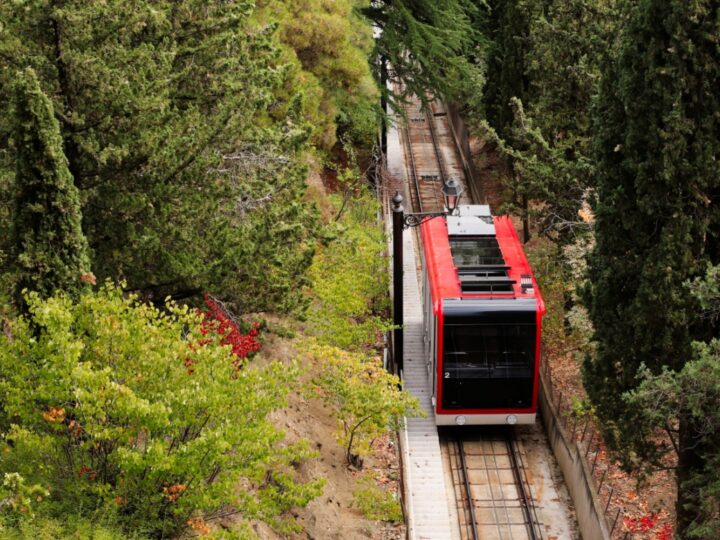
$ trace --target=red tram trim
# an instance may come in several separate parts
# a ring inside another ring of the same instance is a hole
[[[508,277],[515,281],[513,288],[516,297],[532,297],[536,298],[538,312],[544,315],[546,311],[545,306],[533,273],[511,219],[509,216],[497,216],[493,218],[495,227],[496,237],[499,247],[506,265],[510,267],[508,271]],[[521,281],[521,277],[523,274],[530,275],[533,283],[533,294],[522,294]]]
[[[437,350],[437,367],[435,375],[436,381],[435,387],[437,388],[437,398],[435,406],[436,413],[440,413],[442,401],[444,385],[443,382],[443,355],[444,333],[444,312],[442,304],[442,301],[439,302],[438,323]]]
[[[461,287],[457,271],[454,265],[450,245],[447,224],[444,218],[438,217],[429,220],[421,225],[421,231],[422,241],[425,252],[425,264],[431,288],[431,295],[434,305],[445,298],[458,298],[462,297]]]
[[[527,408],[459,409],[446,409],[442,408],[443,378],[443,360],[444,318],[442,306],[443,298],[509,298],[508,294],[487,293],[463,294],[461,288],[459,277],[452,256],[446,219],[434,218],[422,224],[420,228],[425,258],[425,266],[429,279],[431,298],[435,314],[438,318],[436,385],[437,391],[436,414],[449,415],[476,414],[510,414],[537,413],[542,326],[542,318],[547,312],[535,278],[525,254],[510,216],[493,217],[497,241],[504,260],[509,269],[508,276],[514,280],[512,297],[535,298],[537,303],[536,318],[536,334],[535,367],[532,406]],[[521,284],[521,274],[530,274],[533,285],[533,293],[527,294],[522,293]]]
[[[511,218],[507,216],[493,217],[497,241],[506,264],[510,267],[508,271],[509,277],[515,281],[513,285],[516,297],[535,297],[537,306],[536,315],[536,338],[532,406],[533,410],[537,409],[539,390],[539,376],[541,357],[542,319],[546,312],[545,305],[536,280],[526,256]],[[533,287],[533,294],[529,295],[522,294],[521,283],[522,274],[531,275]]]
[[[482,408],[446,409],[442,407],[443,387],[443,367],[444,359],[443,355],[444,331],[444,312],[442,308],[442,302],[440,302],[437,308],[436,314],[438,318],[437,356],[436,386],[438,392],[435,406],[436,414],[447,415],[482,414],[518,414],[537,413],[537,378],[535,382],[533,400],[531,407],[523,408]],[[539,363],[536,361],[536,377],[537,375],[537,367]]]

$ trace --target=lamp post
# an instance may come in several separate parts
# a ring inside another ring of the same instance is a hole
[[[457,178],[451,176],[442,186],[441,191],[445,199],[445,210],[440,212],[404,213],[403,198],[398,190],[392,199],[393,205],[393,322],[395,327],[393,335],[394,355],[398,376],[403,368],[403,241],[403,230],[414,227],[436,217],[443,217],[454,214],[457,208],[459,199],[464,190]]]

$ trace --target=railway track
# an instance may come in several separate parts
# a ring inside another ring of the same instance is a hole
[[[451,137],[445,111],[439,109],[438,105],[433,104],[430,110],[423,111],[418,100],[414,100],[404,107],[407,120],[404,130],[406,163],[410,178],[410,199],[413,212],[430,212],[443,210],[445,203],[440,189],[450,174],[462,179],[463,174],[459,156],[454,152],[447,156],[444,150],[453,146],[446,139]]]
[[[454,433],[441,437],[441,447],[452,474],[460,536],[461,540],[539,540],[543,538],[542,528],[530,490],[523,459],[511,429],[499,430],[490,430],[486,428],[461,435]]]
[[[461,433],[449,432],[441,436],[441,452],[451,473],[461,540],[539,540],[543,538],[542,529],[533,500],[521,452],[511,429],[478,428]],[[428,111],[423,111],[416,99],[405,107],[407,122],[404,129],[406,165],[409,173],[409,194],[413,212],[430,212],[443,210],[444,205],[441,187],[449,175],[457,176],[468,188],[446,114],[435,103]],[[472,193],[473,189],[467,189],[465,193]]]

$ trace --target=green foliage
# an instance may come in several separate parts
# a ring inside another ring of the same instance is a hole
[[[532,15],[527,3],[522,0],[497,0],[489,3],[489,10],[482,26],[490,41],[487,53],[487,85],[484,92],[484,110],[489,123],[503,139],[509,140],[514,116],[510,103],[513,98],[525,102],[528,85],[528,78],[526,72],[526,60],[528,45],[529,22]]]
[[[685,283],[705,273],[708,263],[717,264],[719,257],[720,212],[712,202],[718,194],[717,162],[720,157],[720,99],[715,89],[720,83],[720,59],[716,42],[719,7],[717,2],[665,2],[649,0],[633,5],[629,21],[624,30],[620,58],[605,67],[595,118],[595,142],[597,197],[593,204],[596,221],[596,246],[588,263],[591,285],[586,295],[594,328],[598,354],[586,358],[584,383],[612,442],[631,463],[634,456],[654,455],[656,446],[645,431],[637,429],[642,411],[626,403],[620,396],[638,385],[637,373],[641,365],[657,376],[666,368],[680,373],[693,354],[692,341],[707,341],[718,333],[715,323],[701,316],[699,301],[688,293]],[[700,473],[708,463],[694,443],[692,418],[681,415],[679,428],[678,501],[678,532],[682,537],[694,516],[687,508],[698,507],[697,491],[688,490],[685,479]]]
[[[313,140],[319,148],[329,151],[340,137],[347,136],[356,144],[370,146],[376,136],[378,115],[377,107],[378,91],[371,75],[368,59],[373,47],[371,26],[356,11],[355,7],[366,3],[353,0],[335,0],[265,1],[258,2],[261,10],[257,18],[279,22],[279,38],[290,50],[291,63],[298,64],[295,84],[312,102],[306,109],[308,121],[313,125]]]
[[[546,353],[550,356],[570,354],[578,355],[587,351],[592,333],[585,308],[578,301],[578,287],[582,282],[585,269],[586,242],[588,237],[584,236],[575,243],[561,248],[556,244],[540,237],[525,245],[526,252],[541,289],[547,312],[543,320],[543,343]]]
[[[69,170],[80,193],[84,230],[91,248],[93,267],[99,278],[126,279],[130,288],[157,302],[169,294],[181,299],[202,290],[228,290],[226,297],[237,311],[268,309],[287,310],[301,302],[304,271],[311,260],[316,218],[314,208],[304,200],[305,152],[312,128],[304,122],[304,96],[295,88],[291,66],[284,60],[272,25],[258,25],[253,19],[253,1],[209,3],[199,0],[160,3],[143,0],[129,3],[125,0],[2,2],[0,51],[5,69],[0,70],[0,99],[8,100],[18,72],[32,66],[45,93],[51,98],[60,129]],[[12,183],[15,158],[21,144],[12,137],[11,116],[0,117],[0,181]]]
[[[716,157],[720,152],[718,119],[710,120],[705,111],[716,110],[717,97],[709,88],[710,81],[720,81],[716,47],[710,43],[694,10],[689,4],[646,3],[637,8],[624,37],[622,54],[616,66],[608,66],[597,111],[597,199],[595,203],[597,242],[589,266],[592,288],[588,293],[591,318],[595,324],[599,355],[587,363],[587,386],[604,417],[617,419],[623,407],[616,390],[634,388],[636,369],[642,361],[655,373],[662,365],[679,369],[690,355],[690,341],[706,331],[695,320],[698,304],[685,290],[684,282],[703,273],[707,259],[716,253],[717,210],[705,202],[705,196],[717,188]],[[694,99],[696,94],[708,100],[699,109]],[[650,41],[657,54],[649,55],[646,50]],[[671,33],[662,25],[671,25]]]
[[[720,401],[720,340],[713,339],[708,342],[693,342],[691,359],[677,372],[664,367],[656,375],[643,363],[638,370],[638,386],[623,395],[626,406],[639,412],[635,427],[641,440],[650,442],[637,457],[639,468],[644,471],[678,460],[678,482],[684,514],[688,516],[682,538],[709,538],[720,529],[720,519],[717,510],[720,505],[720,482],[716,473],[720,465],[720,414],[717,405]],[[717,322],[717,305],[720,300],[718,285],[719,266],[710,266],[704,276],[688,283],[691,295],[698,299],[703,309],[703,316],[713,322]]]
[[[331,225],[335,230],[334,239],[319,247],[309,272],[312,285],[313,304],[307,315],[311,332],[323,343],[347,349],[367,349],[376,347],[381,336],[392,324],[386,319],[389,284],[387,261],[382,255],[386,248],[385,235],[377,220],[378,204],[370,193],[366,192],[358,196],[345,200],[340,220]],[[338,197],[331,197],[330,201],[335,203],[334,210],[340,212]]]
[[[673,444],[658,444],[653,449],[654,463],[661,462],[667,453],[672,453],[681,446],[679,429],[690,430],[683,438],[691,442],[699,463],[688,471],[680,471],[679,488],[686,493],[684,511],[692,517],[683,534],[683,538],[712,538],[720,529],[720,479],[717,474],[720,466],[720,413],[717,406],[720,401],[720,340],[715,339],[708,343],[695,343],[693,359],[685,364],[680,372],[674,372],[665,368],[656,376],[644,367],[639,370],[640,386],[625,395],[627,405],[641,411],[640,420],[635,427],[644,437],[657,441],[671,440]]]
[[[284,406],[286,393],[298,370],[274,363],[262,369],[246,365],[236,370],[230,349],[200,332],[200,316],[186,307],[167,304],[165,312],[123,296],[121,290],[108,284],[95,294],[83,294],[76,304],[64,295],[41,300],[35,292],[27,297],[29,316],[12,321],[0,339],[0,474],[20,475],[25,485],[49,490],[50,496],[33,505],[36,512],[52,520],[72,516],[102,524],[119,525],[125,532],[156,537],[180,534],[189,524],[210,520],[231,506],[245,519],[260,518],[281,529],[293,526],[280,515],[292,507],[304,505],[321,491],[321,482],[296,483],[292,465],[310,456],[307,445],[283,446],[283,434],[274,428],[266,416]]]
[[[585,202],[592,183],[593,161],[591,157],[591,103],[597,92],[601,61],[616,50],[615,29],[619,26],[616,2],[603,0],[583,0],[539,2],[521,0],[510,2],[497,2],[483,24],[493,43],[488,52],[488,74],[485,92],[487,122],[492,129],[480,128],[495,141],[501,154],[508,160],[510,174],[506,180],[511,196],[509,210],[537,219],[540,233],[561,244],[571,243],[588,231],[588,223],[578,215]],[[524,200],[533,201],[528,211]]]
[[[52,103],[41,89],[34,71],[29,68],[19,75],[15,91],[14,118],[15,123],[13,136],[17,147],[14,225],[17,298],[21,303],[21,290],[26,289],[36,291],[45,298],[59,291],[64,291],[73,296],[78,295],[84,285],[81,279],[90,272],[87,242],[81,228],[81,216],[79,196],[65,158],[58,122],[55,117]]]
[[[78,519],[73,516],[64,516],[60,519],[56,519],[40,516],[33,519],[26,519],[18,523],[10,524],[0,516],[0,536],[5,540],[57,540],[62,539],[85,540],[139,540],[144,537],[131,533],[125,533],[116,527],[96,523],[87,519]]]
[[[377,486],[372,478],[363,479],[364,487],[358,489],[353,492],[353,500],[352,505],[357,508],[368,519],[399,523],[403,521],[402,509],[400,503],[395,494]]]
[[[379,32],[375,44],[375,57],[379,61],[374,67],[377,80],[382,82],[385,76],[382,72],[382,58],[389,63],[389,81],[399,86],[394,89],[381,85],[381,89],[396,109],[406,96],[414,95],[426,102],[430,94],[448,100],[459,100],[467,93],[468,81],[476,82],[482,79],[481,69],[470,61],[475,35],[471,22],[477,11],[475,3],[468,0],[450,0],[439,3],[432,0],[384,0],[371,3],[362,10]]]
[[[368,453],[371,441],[389,430],[397,430],[403,417],[421,414],[417,400],[400,389],[400,379],[384,369],[379,359],[367,356],[362,353],[344,351],[336,347],[321,344],[315,341],[308,341],[306,355],[318,368],[312,382],[312,387],[330,409],[333,415],[338,421],[337,439],[340,445],[346,448],[346,458],[349,465],[361,466],[361,457]]]

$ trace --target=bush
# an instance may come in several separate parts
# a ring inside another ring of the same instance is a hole
[[[163,311],[124,296],[119,288],[107,284],[99,292],[84,294],[76,304],[62,295],[43,301],[34,294],[27,295],[28,317],[6,322],[0,342],[0,472],[20,475],[23,485],[48,491],[49,496],[32,505],[39,515],[57,519],[73,516],[99,523],[117,523],[125,533],[164,538],[179,534],[189,526],[200,530],[221,512],[236,511],[246,518],[260,518],[275,526],[283,525],[277,516],[293,506],[303,505],[319,493],[321,483],[296,484],[292,464],[310,456],[306,445],[282,447],[283,434],[266,419],[269,413],[284,406],[289,385],[296,375],[296,369],[274,363],[261,370],[235,358],[221,335],[201,332],[202,316],[184,306],[168,304]],[[20,526],[29,511],[0,504],[6,526]]]
[[[94,523],[90,520],[84,519],[77,520],[73,519],[55,519],[43,517],[31,520],[25,520],[14,525],[4,523],[0,518],[0,537],[4,540],[57,540],[70,538],[74,540],[127,540],[141,537],[127,535],[118,528]]]
[[[422,416],[417,399],[400,389],[400,379],[386,371],[378,359],[366,356],[361,353],[344,351],[336,347],[324,345],[311,341],[306,344],[308,359],[320,365],[312,382],[315,392],[329,407],[339,426],[336,436],[339,444],[345,448],[347,462],[359,468],[363,465],[361,458],[369,452],[371,442],[389,430],[397,430],[404,416]]]
[[[399,501],[394,493],[382,489],[375,485],[373,479],[369,479],[365,482],[366,486],[353,492],[353,504],[363,515],[369,519],[390,522],[403,522],[403,517],[402,510]]]
[[[311,332],[315,334],[321,342],[347,349],[368,349],[376,346],[381,335],[393,326],[384,316],[388,310],[389,270],[387,259],[380,255],[387,249],[385,235],[377,220],[378,204],[370,194],[366,193],[346,201],[344,207],[336,196],[331,199],[337,208],[344,208],[336,225],[339,230],[336,239],[317,250],[309,274],[312,283],[313,303],[308,314]]]

